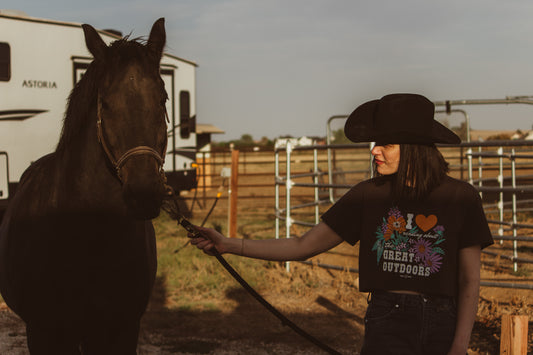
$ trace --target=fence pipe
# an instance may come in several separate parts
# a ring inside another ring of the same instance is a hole
[[[520,241],[533,242],[533,237],[529,236],[515,236],[517,237],[509,236],[494,236],[494,239],[499,240],[513,240]],[[517,258],[520,259],[522,258]]]
[[[499,159],[499,173],[498,177],[499,187],[502,189],[503,187],[504,180],[503,173],[503,147],[499,147],[497,153],[498,151]],[[500,222],[504,222],[504,196],[503,189],[499,194],[499,200],[498,204],[499,214],[499,218]],[[500,225],[498,229],[498,234],[500,237],[503,236],[503,225]],[[503,239],[500,239],[500,245],[504,244],[503,243]]]
[[[332,159],[331,141],[332,135],[330,123],[334,120],[339,119],[345,119],[349,116],[345,115],[335,115],[330,117],[327,121],[326,128],[326,142],[327,146],[328,174],[328,180],[329,184],[333,184],[333,178],[332,171],[333,173]],[[331,203],[335,203],[333,188],[329,188],[329,198]]]
[[[203,190],[203,195],[204,205],[206,202],[206,195],[207,197],[206,186],[207,184],[206,177],[204,177],[203,182],[203,187],[202,192]],[[202,167],[204,174],[206,171],[206,152],[203,152],[202,157]]]
[[[310,187],[329,188],[327,187],[346,189],[353,187],[353,185],[349,184],[327,184],[301,183],[297,183],[293,182],[292,186],[305,187]]]
[[[460,148],[460,157],[459,161],[460,167],[460,179],[463,180],[464,180],[464,163],[463,165],[464,159],[464,153],[463,155],[464,149],[462,145]]]
[[[327,155],[328,159],[328,182],[329,184],[333,184],[333,172],[332,159],[331,154],[332,156],[332,151],[330,147],[330,144],[328,143]],[[329,199],[331,203],[334,203],[334,190],[330,186],[329,191]],[[329,138],[329,133],[328,136]]]
[[[292,222],[291,215],[291,191],[292,187],[291,172],[291,156],[292,146],[290,142],[287,142],[286,149],[286,182],[285,187],[286,185],[286,219],[285,223],[286,227],[286,238],[290,238],[291,226]],[[289,272],[290,270],[290,262],[286,262],[286,271]]]
[[[513,224],[513,237],[516,238],[517,236],[517,213],[516,192],[513,192],[512,197],[512,202]],[[516,189],[516,168],[515,149],[513,148],[511,152],[511,158],[512,180],[512,187]],[[513,266],[514,272],[517,272],[517,263],[516,258],[518,257],[517,252],[517,241],[515,238],[513,241],[513,255],[514,259]]]
[[[510,230],[515,226],[518,228],[532,229],[533,228],[533,224],[514,223],[511,222],[501,222],[505,225],[507,225],[511,228],[508,230]],[[488,220],[493,223],[499,223],[497,222]]]
[[[533,261],[532,259],[520,258],[503,254],[498,254],[498,253],[485,250],[482,250],[482,253],[493,256],[509,260],[517,262],[519,261],[523,263],[533,263]]]
[[[478,157],[478,180],[479,178],[478,184],[480,191],[479,193],[481,198],[483,197],[483,193],[481,190],[481,189],[483,186],[483,169],[482,150],[482,146],[478,147],[479,156]]]
[[[314,189],[314,194],[316,206],[315,207],[315,223],[318,224],[319,222],[319,189],[318,185],[319,181],[318,176],[319,173],[318,168],[318,152],[316,148],[314,150],[313,148],[314,166],[314,176],[313,180],[316,185]]]
[[[499,104],[528,104],[533,105],[533,96],[508,96],[503,99],[476,99],[456,100],[436,101],[434,102],[435,106],[450,106],[457,105],[476,105]]]
[[[472,149],[471,147],[467,149],[467,153],[468,169],[468,176],[469,182],[472,186],[473,184],[473,176],[472,157]]]
[[[280,191],[279,182],[280,178],[279,173],[279,152],[277,149],[275,152],[275,225],[276,229],[275,236],[276,239],[279,239],[279,233],[280,221],[279,217],[280,205]]]
[[[524,289],[533,290],[533,285],[529,284],[510,283],[502,282],[493,282],[481,281],[479,286],[486,287],[509,288],[514,289]]]
[[[320,201],[316,202],[316,201],[305,203],[297,205],[293,205],[291,206],[291,210],[294,210],[302,208],[313,207],[317,205],[318,204],[329,203],[329,200],[324,200],[326,201]],[[283,209],[279,210],[283,213],[285,213],[285,209]],[[298,185],[294,185],[292,186],[296,186]],[[294,221],[293,219],[293,223],[294,225]]]

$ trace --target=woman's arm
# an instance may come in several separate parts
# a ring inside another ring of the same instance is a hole
[[[464,355],[467,351],[473,325],[476,317],[478,304],[480,281],[481,253],[481,249],[479,245],[464,248],[459,250],[458,296],[457,301],[457,319],[454,340],[448,355],[457,354]]]
[[[227,238],[213,229],[198,227],[194,227],[201,232],[202,236],[197,238],[191,238],[191,244],[195,245],[206,253],[212,255],[211,249],[214,248],[220,253],[229,253],[259,259],[278,261],[304,260],[328,250],[340,244],[343,240],[340,236],[322,221],[300,237],[275,239],[257,240],[231,238]]]

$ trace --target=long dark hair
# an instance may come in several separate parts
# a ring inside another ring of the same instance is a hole
[[[392,193],[393,197],[396,201],[403,200],[420,200],[426,198],[433,189],[438,186],[449,171],[449,165],[446,161],[437,147],[433,144],[426,145],[420,144],[400,144],[400,159],[398,169],[392,180]]]

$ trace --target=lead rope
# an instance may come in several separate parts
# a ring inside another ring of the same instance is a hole
[[[341,355],[340,353],[320,341],[306,332],[286,317],[267,301],[249,285],[227,261],[223,257],[214,247],[211,251],[220,263],[242,287],[269,311],[279,319],[283,325],[288,326],[301,336],[326,352],[330,354]],[[186,219],[180,211],[177,201],[177,197],[171,187],[167,185],[168,198],[164,200],[162,208],[165,212],[188,232],[192,234],[195,238],[201,236],[202,234],[194,228],[192,224]]]
[[[214,209],[216,205],[222,194],[222,189],[224,185],[224,180],[221,185],[213,203],[208,212],[204,218],[200,226],[203,227],[207,221]],[[190,243],[189,239],[184,245],[174,251],[174,253],[177,253],[186,247]],[[195,193],[196,195],[196,190]],[[194,205],[194,200],[193,203]]]

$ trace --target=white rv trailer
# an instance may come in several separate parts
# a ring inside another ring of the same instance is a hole
[[[22,174],[28,166],[42,156],[54,151],[61,131],[68,95],[93,59],[86,48],[81,24],[47,20],[29,17],[22,13],[0,10],[0,216],[6,207],[9,198],[14,192]],[[196,139],[195,128],[196,124],[195,72],[197,65],[193,62],[165,53],[161,61],[161,73],[168,94],[167,109],[170,121],[167,150],[164,167],[169,184],[177,191],[187,190],[196,187]],[[107,44],[121,37],[111,31],[98,31]]]

